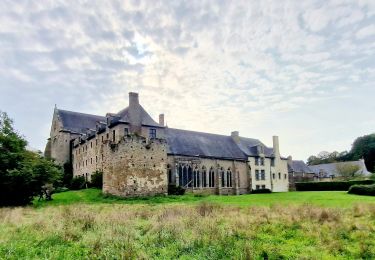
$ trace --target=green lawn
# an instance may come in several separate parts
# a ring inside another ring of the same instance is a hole
[[[126,199],[102,196],[99,189],[78,190],[54,194],[54,200],[49,202],[34,202],[34,206],[9,208],[0,208],[0,259],[150,259],[266,259],[344,259],[375,259],[375,197],[349,195],[344,192],[298,192],[228,196],[196,196],[192,195]]]
[[[272,194],[252,194],[236,196],[216,196],[218,195],[202,196],[190,194],[182,196],[163,196],[140,198],[131,198],[123,199],[115,197],[106,197],[102,195],[100,190],[96,189],[88,189],[77,191],[70,191],[59,193],[53,195],[53,201],[47,202],[42,202],[34,201],[34,205],[38,206],[55,205],[65,205],[77,203],[94,204],[110,203],[127,204],[161,204],[180,203],[187,204],[203,202],[213,202],[221,204],[237,206],[250,206],[254,205],[259,206],[286,205],[294,205],[309,204],[328,207],[349,207],[359,203],[375,203],[375,197],[367,196],[352,195],[339,191],[302,192],[270,193]]]

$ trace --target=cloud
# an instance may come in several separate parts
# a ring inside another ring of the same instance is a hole
[[[288,142],[285,149],[296,150],[293,146],[307,140],[292,139],[293,125],[303,125],[298,131],[308,131],[309,109],[335,102],[339,105],[344,96],[353,94],[359,85],[367,92],[373,82],[374,46],[370,40],[374,31],[372,23],[375,6],[369,1],[352,2],[322,1],[286,1],[281,3],[270,0],[262,1],[176,1],[172,2],[158,1],[110,1],[71,2],[24,2],[0,1],[0,72],[1,90],[0,103],[3,108],[13,114],[20,129],[31,140],[31,146],[43,149],[54,104],[62,108],[97,114],[118,111],[127,105],[127,92],[138,91],[143,105],[156,118],[159,112],[164,112],[169,126],[224,134],[237,129],[245,136],[269,139],[272,134],[284,135]],[[282,119],[292,116],[290,126],[286,127]],[[24,109],[32,106],[33,114],[25,116]],[[304,151],[298,150],[305,157],[308,152],[306,147]],[[333,124],[321,121],[322,125]],[[16,98],[21,105],[14,103]]]
[[[365,27],[360,29],[356,34],[357,39],[362,39],[367,38],[373,36],[375,36],[375,26],[374,24],[370,24],[372,25],[369,25]]]

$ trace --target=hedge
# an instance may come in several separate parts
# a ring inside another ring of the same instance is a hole
[[[374,180],[357,180],[355,181],[341,181],[319,182],[297,182],[295,183],[296,191],[348,191],[351,186],[356,185],[367,185],[374,184],[375,182]]]
[[[351,186],[348,192],[350,194],[364,195],[375,196],[375,184],[371,184],[373,185],[355,185]]]
[[[250,192],[253,194],[267,193],[271,193],[271,190],[269,189],[254,189]]]

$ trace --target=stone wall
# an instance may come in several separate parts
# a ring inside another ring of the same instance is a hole
[[[91,178],[91,174],[97,171],[103,171],[103,192],[119,196],[141,196],[163,194],[167,194],[167,170],[166,163],[167,159],[166,148],[166,144],[164,139],[155,139],[153,140],[133,134],[125,134],[126,125],[121,124],[111,128],[107,128],[105,132],[98,134],[94,137],[79,144],[78,139],[72,152],[73,156],[73,172],[74,176],[85,176],[89,181]]]
[[[106,149],[104,149],[103,176],[103,192],[119,196],[141,196],[161,194],[167,194],[167,169],[166,165],[167,157],[165,140],[161,139],[157,139],[148,141],[145,138],[136,136],[129,136],[122,139],[117,143],[108,143]]]
[[[171,172],[172,176],[171,180],[171,184],[180,184],[179,176],[181,176],[178,169],[185,167],[190,167],[194,174],[195,170],[198,174],[199,181],[198,185],[190,185],[186,186],[188,192],[199,193],[216,194],[229,195],[249,193],[249,186],[251,182],[246,162],[242,161],[227,160],[204,158],[182,156],[168,155],[168,168]],[[212,168],[214,176],[214,185],[209,186],[209,173]],[[232,177],[228,188],[227,181],[228,171],[230,172],[229,176]],[[203,180],[204,176],[203,172],[206,172],[205,176],[206,180]],[[222,177],[224,177],[224,185],[222,185]]]

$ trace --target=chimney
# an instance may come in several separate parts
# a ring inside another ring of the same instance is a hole
[[[273,136],[273,146],[274,154],[276,157],[280,157],[279,144],[279,140],[278,136]]]
[[[139,105],[139,97],[138,93],[133,92],[129,92],[129,107],[135,107]]]
[[[237,143],[241,142],[240,141],[239,136],[239,131],[233,131],[232,133],[231,131],[231,136],[233,140]]]
[[[164,114],[160,114],[159,117],[159,124],[162,126],[164,126]]]
[[[142,112],[141,107],[139,103],[139,100],[138,93],[133,92],[129,92],[129,106],[128,111],[130,127],[131,132],[136,132],[140,133],[141,129],[142,119]]]
[[[290,155],[286,158],[288,159],[288,163],[290,163],[291,165],[292,161],[293,160],[291,155]]]

